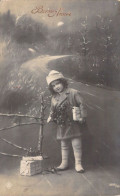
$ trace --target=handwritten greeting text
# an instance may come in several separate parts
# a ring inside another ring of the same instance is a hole
[[[48,17],[52,17],[57,16],[55,17],[62,16],[71,16],[71,13],[70,12],[66,12],[62,9],[64,8],[60,8],[56,10],[54,9],[48,9],[50,8],[46,9],[42,6],[38,6],[40,7],[36,7],[32,10],[31,11],[32,14],[38,14],[36,13],[43,14],[47,14]]]

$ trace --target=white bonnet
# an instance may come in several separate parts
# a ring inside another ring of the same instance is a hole
[[[63,75],[62,73],[55,70],[53,70],[51,71],[50,72],[46,78],[47,84],[50,85],[50,83],[54,81],[65,77]]]

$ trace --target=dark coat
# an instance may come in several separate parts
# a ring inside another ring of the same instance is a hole
[[[77,121],[73,121],[73,117],[72,110],[73,106],[80,107],[81,112],[84,114],[84,108],[83,99],[81,96],[79,91],[74,89],[68,88],[60,94],[57,94],[52,97],[51,104],[51,110],[50,114],[52,119],[57,125],[57,139],[61,139],[59,140],[73,138],[81,136],[82,132],[87,128],[86,123],[82,124],[79,124],[81,123]]]

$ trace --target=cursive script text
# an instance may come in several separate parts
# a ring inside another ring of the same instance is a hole
[[[52,17],[57,16],[55,17],[62,16],[71,16],[71,13],[70,12],[66,12],[62,9],[64,8],[60,8],[57,10],[53,9],[49,9],[48,7],[48,9],[44,9],[44,7],[42,6],[38,7],[37,7],[32,10],[31,11],[32,14],[38,14],[36,13],[43,14],[47,14],[48,17]]]

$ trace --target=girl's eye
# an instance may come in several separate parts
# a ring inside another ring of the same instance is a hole
[[[53,85],[52,86],[53,88],[61,83],[59,82]]]
[[[53,89],[55,86],[57,85],[53,85]]]
[[[54,85],[54,87],[60,84],[58,83]]]

